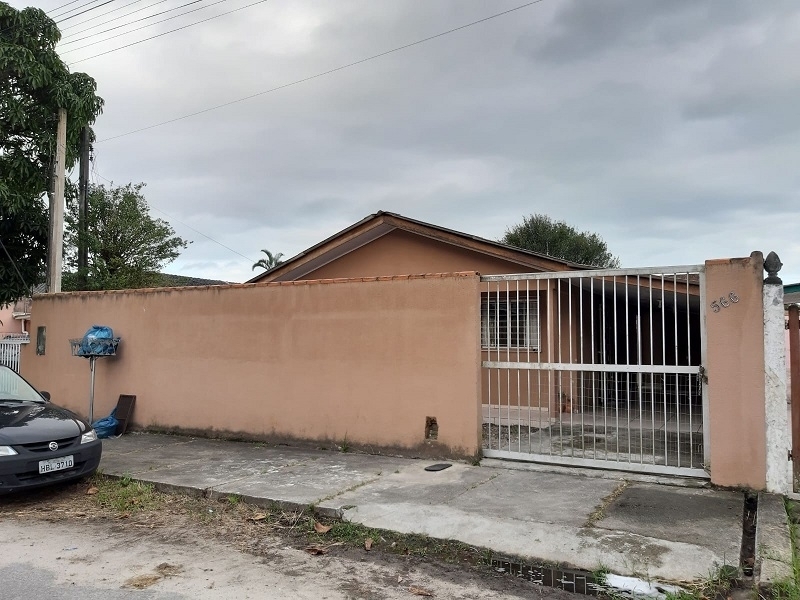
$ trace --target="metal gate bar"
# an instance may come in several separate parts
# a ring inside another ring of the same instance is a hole
[[[481,297],[481,338],[484,381],[484,456],[619,469],[707,477],[704,467],[707,450],[707,402],[700,368],[705,352],[703,319],[704,271],[702,266],[671,267],[484,276]]]

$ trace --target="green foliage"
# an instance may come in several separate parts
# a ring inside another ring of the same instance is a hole
[[[516,247],[533,251],[556,258],[588,266],[611,268],[618,268],[620,264],[619,259],[610,253],[604,240],[596,233],[580,232],[563,221],[553,221],[548,215],[535,214],[524,218],[522,223],[513,226],[507,230],[501,242]]]
[[[266,249],[262,249],[261,251],[266,254],[266,258],[263,258],[256,262],[252,267],[253,270],[260,267],[266,270],[269,270],[283,263],[282,262],[281,259],[283,255],[282,253],[277,253],[273,255],[270,251]]]
[[[78,227],[78,207],[76,202],[70,204],[65,220],[67,226],[65,236],[65,261],[71,272],[64,276],[63,290],[89,289],[98,290],[138,288],[156,286],[161,279],[158,272],[163,266],[176,258],[189,243],[176,235],[170,224],[160,219],[153,219],[149,214],[149,208],[141,190],[145,184],[128,185],[118,187],[92,186],[87,195],[86,241],[88,252],[88,265],[86,273],[77,273],[77,247],[80,235]]]
[[[38,8],[16,9],[0,1],[0,174],[0,237],[11,258],[0,248],[0,306],[29,294],[30,287],[43,281],[47,254],[48,224],[48,205],[46,197],[53,172],[59,107],[67,110],[66,168],[70,169],[76,162],[80,148],[80,134],[83,127],[93,123],[102,110],[103,100],[96,95],[96,82],[85,73],[71,73],[54,49],[61,35],[54,21]]]

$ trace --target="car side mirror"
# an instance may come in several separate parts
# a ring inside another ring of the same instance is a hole
[[[47,391],[41,391],[40,394],[45,400],[45,401],[50,402],[51,400],[51,396],[49,392]]]

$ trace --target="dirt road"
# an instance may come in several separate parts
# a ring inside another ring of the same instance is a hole
[[[317,532],[312,527],[328,527],[304,515],[270,515],[264,508],[246,506],[232,498],[223,502],[180,497],[100,479],[91,484],[82,484],[11,500],[0,498],[0,577],[3,600],[117,599],[198,600],[217,598],[287,599],[346,599],[389,600],[428,597],[461,599],[542,598],[569,600],[578,596],[497,573],[489,567],[468,559],[442,560],[439,551],[409,547],[404,554],[393,552],[399,543],[376,535],[370,550],[346,536],[365,534],[346,530]]]

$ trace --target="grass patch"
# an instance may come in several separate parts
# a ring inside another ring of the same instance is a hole
[[[800,600],[800,557],[798,554],[798,523],[800,523],[800,506],[794,502],[784,498],[784,505],[786,510],[789,523],[789,529],[792,551],[792,576],[784,580],[777,582],[772,585],[770,590],[773,600]]]
[[[723,565],[711,571],[707,577],[697,582],[690,584],[683,584],[686,589],[678,593],[666,593],[667,600],[710,600],[730,598],[730,593],[736,584],[738,576],[738,567],[730,565]]]
[[[135,481],[127,476],[120,478],[111,478],[101,475],[95,475],[92,480],[93,487],[97,489],[97,493],[93,496],[96,503],[103,508],[110,509],[120,513],[126,513],[141,512],[156,509],[161,503],[161,497],[152,484]]]

